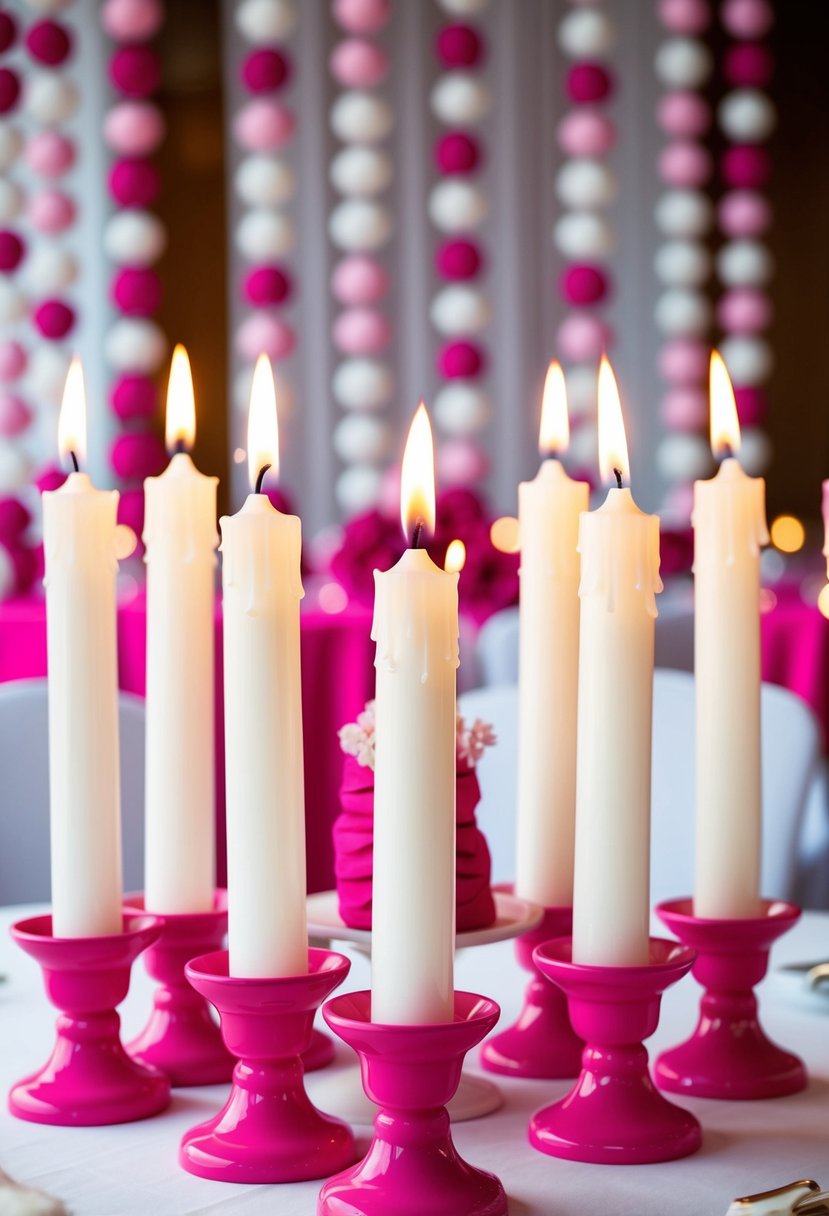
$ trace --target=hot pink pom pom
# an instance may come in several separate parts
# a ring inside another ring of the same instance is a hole
[[[252,268],[246,277],[243,286],[244,297],[249,303],[257,307],[282,304],[290,295],[292,287],[291,279],[283,270],[275,266],[261,266]]]
[[[114,87],[125,96],[135,99],[146,98],[157,90],[161,81],[161,63],[157,53],[146,46],[129,46],[118,49],[111,58],[109,68],[110,79]]]
[[[472,441],[464,439],[453,439],[442,442],[438,451],[437,461],[440,480],[444,485],[469,486],[483,479],[487,474],[489,466],[487,456],[479,446]]]
[[[139,375],[126,375],[117,379],[112,386],[110,399],[113,410],[118,417],[125,421],[139,418],[148,419],[155,415],[157,402],[155,384],[150,377]]]
[[[574,102],[580,104],[602,101],[611,94],[613,87],[613,80],[609,71],[600,64],[590,63],[576,63],[568,72],[566,83],[567,96]]]
[[[0,343],[0,382],[8,383],[17,379],[23,372],[27,365],[27,353],[20,343],[15,340],[8,340]]]
[[[58,465],[52,464],[44,467],[35,479],[35,485],[40,493],[57,490],[66,482],[68,474]]]
[[[156,167],[149,160],[135,159],[122,159],[115,162],[110,171],[108,184],[111,195],[121,206],[143,208],[150,206],[157,199],[160,189],[160,175]]]
[[[763,37],[770,29],[774,21],[774,7],[766,0],[726,0],[720,15],[723,26],[734,38],[750,39]]]
[[[162,0],[106,0],[101,10],[101,22],[104,30],[113,41],[120,42],[143,42],[153,37],[162,26],[164,19],[164,8]]]
[[[25,159],[33,173],[49,178],[56,178],[61,176],[71,168],[75,161],[75,147],[71,140],[58,132],[46,130],[32,137],[26,142]]]
[[[362,305],[374,303],[383,298],[388,290],[388,275],[381,263],[369,257],[361,255],[354,255],[341,260],[334,269],[331,282],[332,291],[338,301],[344,305]]]
[[[472,172],[479,166],[480,150],[476,140],[463,132],[452,131],[439,138],[435,146],[435,158],[439,171],[444,174],[462,174]]]
[[[236,334],[236,348],[243,357],[252,361],[263,353],[273,360],[286,358],[296,347],[296,336],[294,330],[283,319],[259,310],[246,318],[239,327]]]
[[[761,387],[735,387],[735,397],[740,424],[746,428],[762,424],[766,419],[768,412],[768,399],[765,389]]]
[[[764,293],[755,289],[744,288],[727,291],[720,299],[717,310],[718,321],[722,329],[733,333],[744,334],[758,333],[766,329],[771,323],[773,315],[773,308],[770,298]]]
[[[239,143],[245,150],[263,152],[275,150],[284,147],[294,136],[296,122],[293,111],[277,101],[266,98],[259,98],[247,103],[238,113],[234,121],[234,132]]]
[[[111,465],[117,476],[126,480],[142,480],[149,476],[158,475],[164,468],[167,462],[167,455],[163,443],[158,435],[153,432],[123,434],[118,437],[112,445],[111,454]]]
[[[774,71],[774,60],[769,50],[761,44],[744,43],[731,46],[724,56],[723,67],[725,78],[732,84],[739,87],[747,87],[762,88],[769,84]]]
[[[390,0],[334,0],[333,15],[336,22],[344,29],[357,34],[368,34],[377,32],[388,22],[390,15]]]
[[[15,232],[5,231],[0,231],[0,271],[7,273],[15,270],[22,260],[25,248],[21,239]]]
[[[751,145],[735,145],[724,152],[721,165],[722,174],[727,184],[735,188],[756,189],[766,184],[771,172],[771,160],[767,151],[763,148]]]
[[[566,269],[560,278],[560,292],[565,301],[573,305],[580,306],[592,305],[603,299],[609,291],[609,281],[606,272],[596,266],[584,264],[577,264]]]
[[[4,541],[12,540],[20,536],[24,532],[31,522],[31,514],[19,499],[9,497],[0,499],[0,538]]]
[[[570,156],[582,156],[587,157],[604,155],[612,149],[616,140],[616,132],[614,124],[606,115],[584,108],[568,113],[560,122],[558,128],[558,142],[563,151]]]
[[[136,535],[140,539],[143,532],[145,507],[145,500],[143,488],[121,491],[117,511],[117,523],[130,527]]]
[[[0,113],[7,113],[14,109],[18,101],[20,93],[20,85],[17,73],[7,68],[1,68],[0,73]]]
[[[659,175],[666,184],[678,188],[697,188],[708,180],[712,171],[711,157],[706,148],[699,144],[689,141],[669,144],[660,153],[658,163]]]
[[[36,230],[46,233],[59,233],[68,228],[74,221],[76,212],[73,200],[63,192],[56,190],[45,190],[33,196],[29,202],[27,213],[29,221]]]
[[[334,79],[346,88],[373,88],[380,84],[388,74],[389,66],[388,56],[384,49],[376,44],[365,39],[349,38],[339,43],[334,49],[329,59],[329,68]]]
[[[290,75],[290,62],[284,54],[272,48],[263,48],[251,52],[244,60],[241,71],[242,81],[249,92],[256,94],[266,92],[276,91],[283,87]]]
[[[8,393],[0,393],[0,435],[7,437],[12,437],[22,433],[28,428],[32,420],[32,413],[28,406],[18,397]]]
[[[565,318],[559,327],[557,337],[557,346],[563,356],[575,362],[587,362],[598,360],[611,344],[612,335],[608,326],[598,318],[588,314],[575,314]]]
[[[465,341],[446,343],[438,353],[437,368],[440,375],[445,379],[464,378],[474,378],[481,374],[485,365],[485,359],[482,350],[475,344]]]
[[[10,543],[4,546],[14,571],[14,594],[22,595],[31,589],[38,571],[38,562],[35,549],[18,543]]]
[[[660,0],[658,11],[660,21],[665,28],[676,34],[695,35],[703,32],[710,25],[711,15],[709,0]]]
[[[695,93],[683,91],[673,91],[665,94],[657,106],[657,120],[664,133],[674,138],[697,138],[707,131],[711,123],[711,108],[704,98]]]
[[[0,14],[0,53],[4,53],[14,44],[17,34],[17,28],[15,20],[8,12],[2,11]]]
[[[140,157],[152,154],[162,142],[165,132],[165,122],[162,113],[155,104],[139,101],[129,101],[117,104],[109,112],[104,121],[103,130],[105,141],[117,154],[127,157]]]
[[[771,222],[771,209],[769,203],[762,195],[749,191],[730,191],[721,200],[718,213],[720,226],[725,235],[737,238],[759,236],[767,230]]]
[[[33,59],[50,66],[56,66],[64,62],[70,53],[72,44],[69,32],[61,25],[51,20],[43,20],[30,27],[26,37],[26,46]]]
[[[151,316],[159,309],[162,299],[162,283],[160,277],[154,270],[147,268],[132,268],[128,267],[117,272],[112,282],[112,298],[121,312],[131,316]]]
[[[659,358],[659,369],[663,378],[671,384],[685,385],[705,382],[708,372],[710,350],[705,343],[686,338],[676,338],[669,341],[663,346]]]
[[[372,309],[364,308],[352,308],[341,313],[334,322],[332,333],[334,344],[341,353],[351,356],[371,355],[383,350],[390,342],[392,334],[390,323],[384,315]]]
[[[459,68],[472,66],[478,62],[482,53],[482,43],[478,34],[471,26],[456,24],[445,27],[437,33],[435,45],[437,57],[446,68]]]
[[[34,311],[33,318],[35,325],[44,338],[51,340],[59,340],[69,333],[75,322],[75,311],[61,300],[47,300],[40,304]]]
[[[482,255],[477,245],[467,240],[453,240],[445,243],[436,250],[436,265],[438,272],[442,278],[450,280],[464,280],[476,277],[481,270],[482,262]]]
[[[665,394],[661,403],[661,415],[664,422],[671,429],[684,432],[694,432],[704,426],[708,418],[709,404],[706,389],[698,387],[676,387]]]

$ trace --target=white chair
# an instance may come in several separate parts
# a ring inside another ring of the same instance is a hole
[[[50,894],[49,798],[47,681],[41,679],[0,683],[0,905],[49,900]],[[143,700],[131,694],[119,693],[119,718],[121,761],[122,833],[125,890],[140,890],[143,884],[144,819],[144,740],[145,710]]]

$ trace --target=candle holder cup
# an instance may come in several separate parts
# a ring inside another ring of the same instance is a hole
[[[780,901],[761,901],[759,916],[750,918],[710,919],[695,917],[691,898],[659,904],[656,912],[669,930],[697,953],[692,973],[704,989],[697,1026],[689,1040],[659,1055],[655,1068],[656,1082],[662,1089],[709,1098],[734,1099],[762,1099],[797,1093],[806,1086],[808,1077],[801,1059],[777,1046],[765,1034],[758,1019],[758,1002],[753,990],[766,973],[771,944],[795,924],[801,914],[798,906]]]
[[[514,1024],[485,1042],[480,1049],[481,1064],[488,1071],[516,1077],[554,1079],[575,1077],[579,1074],[583,1044],[571,1028],[565,996],[560,989],[542,977],[533,959],[535,947],[550,939],[568,935],[572,932],[572,907],[545,907],[540,924],[516,940],[515,949],[519,965],[533,976],[526,989],[523,1009]]]
[[[36,1072],[13,1086],[8,1098],[9,1112],[21,1119],[39,1123],[69,1126],[95,1126],[133,1121],[152,1116],[166,1108],[170,1099],[170,1084],[167,1076],[132,1059],[124,1049],[119,1035],[120,1019],[115,1007],[127,996],[132,962],[161,934],[162,919],[125,910],[122,933],[81,938],[59,938],[52,935],[52,915],[42,915],[17,922],[10,931],[15,942],[41,965],[48,999],[59,1011],[56,1042],[48,1062]]]
[[[327,1023],[360,1057],[365,1093],[380,1108],[374,1122],[374,1137],[364,1160],[322,1185],[316,1216],[424,1216],[507,1216],[507,1201],[502,1185],[495,1176],[472,1166],[461,1158],[453,1144],[446,1104],[458,1088],[464,1055],[493,1028],[501,1011],[495,1002],[471,993],[455,992],[455,1016],[452,1022],[424,1025],[389,1025],[371,1023],[371,993],[364,991],[340,996],[327,1003],[322,1012]]]
[[[273,978],[240,978],[229,976],[227,951],[216,951],[188,962],[185,972],[193,988],[216,1007],[221,1017],[221,1032],[227,1049],[236,1059],[230,1096],[221,1111],[213,1118],[187,1132],[181,1142],[179,1162],[186,1171],[208,1179],[240,1183],[284,1183],[325,1177],[355,1160],[356,1152],[352,1131],[344,1122],[321,1113],[311,1103],[304,1089],[302,1053],[309,1047],[315,1010],[346,977],[351,964],[344,956],[324,949],[308,949],[308,974]]]
[[[654,1086],[648,1070],[648,1053],[642,1042],[657,1029],[662,992],[690,970],[694,956],[691,950],[675,942],[650,938],[648,964],[618,967],[576,964],[572,960],[572,939],[562,938],[541,945],[535,949],[535,961],[541,973],[566,993],[573,1029],[585,1040],[581,1072],[573,1088],[563,1099],[535,1113],[530,1122],[529,1139],[534,1148],[551,1156],[602,1164],[644,1164],[677,1159],[694,1153],[701,1145],[701,1128],[695,1116],[669,1102]]]

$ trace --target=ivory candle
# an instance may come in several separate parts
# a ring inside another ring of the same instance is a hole
[[[756,915],[760,892],[761,823],[760,624],[760,549],[767,541],[764,480],[747,477],[733,456],[726,457],[714,479],[694,483],[695,670],[696,692],[696,867],[694,911],[700,917],[727,918]],[[740,434],[733,391],[723,359],[714,351],[711,362],[711,440],[714,453],[739,450]]]
[[[306,881],[299,607],[303,592],[300,573],[301,529],[299,518],[278,512],[261,492],[253,492],[237,515],[221,518],[223,583],[229,947],[229,971],[236,977],[275,977],[307,972]],[[262,355],[256,365],[251,393],[248,452],[251,483],[260,491],[265,471],[278,468],[277,427],[273,376],[269,361]]]
[[[173,353],[167,396],[166,441],[173,458],[162,476],[145,479],[145,539],[147,574],[147,672],[145,862],[145,907],[152,912],[166,914],[205,912],[212,908],[215,882],[214,634],[216,519],[216,479],[199,473],[186,450],[195,439],[195,402],[189,358],[180,344]]]
[[[59,490],[43,493],[43,528],[47,627],[52,924],[56,937],[85,937],[118,933],[122,927],[122,900],[116,615],[116,520],[118,492],[96,490],[87,474],[76,470],[86,448],[86,407],[81,364],[74,358],[69,370],[59,421],[59,445],[63,459],[71,455],[76,469]]]
[[[579,581],[578,532],[580,514],[589,507],[589,484],[570,479],[555,454],[570,444],[565,382],[559,363],[552,361],[545,379],[539,445],[543,460],[535,480],[519,485],[519,529],[521,546],[519,624],[519,701],[516,894],[545,906],[568,906],[572,903],[576,774],[576,720],[578,685]]]
[[[654,654],[655,593],[663,589],[659,573],[659,518],[642,512],[621,480],[628,477],[627,447],[618,392],[610,365],[603,358],[599,376],[599,438],[602,479],[617,478],[601,508],[582,515],[579,532],[581,617],[580,622],[573,959],[582,964],[609,966],[639,965],[648,961],[650,902],[649,889],[652,702]]]
[[[455,780],[456,671],[458,664],[458,574],[440,570],[417,544],[423,530],[434,526],[434,458],[428,414],[421,404],[412,424],[403,461],[401,491],[404,533],[416,539],[394,568],[386,572],[375,571],[376,594],[372,636],[377,645],[372,947],[372,1021],[389,1024],[419,1024],[452,1021],[454,1005],[455,869]]]

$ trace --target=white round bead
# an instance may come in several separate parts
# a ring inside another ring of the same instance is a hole
[[[334,450],[343,462],[356,464],[360,462],[375,464],[383,460],[389,449],[391,436],[389,425],[378,418],[363,414],[355,413],[343,418],[334,428],[333,439]]]
[[[740,461],[746,473],[752,476],[758,476],[763,474],[769,466],[773,452],[772,444],[765,432],[757,428],[750,428],[743,431],[741,439]]]
[[[573,59],[604,57],[611,50],[615,40],[615,32],[611,21],[603,12],[588,8],[572,10],[561,20],[558,30],[558,44],[563,53]]]
[[[277,157],[265,155],[253,155],[243,158],[236,171],[234,182],[237,194],[250,207],[266,207],[277,206],[292,197],[296,189],[296,182],[293,170],[285,160]]]
[[[776,125],[776,109],[766,94],[758,90],[746,88],[733,91],[724,98],[718,109],[718,121],[723,132],[735,143],[749,143],[762,142],[770,136]]]
[[[382,471],[370,466],[357,465],[343,471],[337,479],[335,486],[335,494],[341,510],[348,516],[360,514],[373,508],[378,502],[382,488]]]
[[[8,275],[0,275],[0,324],[11,325],[21,320],[27,314],[27,298],[13,280]]]
[[[0,170],[6,170],[17,160],[23,150],[23,139],[19,129],[6,122],[0,122]]]
[[[336,368],[332,378],[332,391],[335,399],[344,409],[372,411],[380,409],[390,401],[394,393],[395,385],[393,374],[386,364],[369,358],[356,357],[345,360]]]
[[[452,380],[440,389],[433,398],[432,407],[435,418],[442,430],[448,435],[455,437],[462,437],[478,433],[486,427],[491,417],[491,403],[486,393],[476,385],[460,380]]]
[[[154,214],[138,209],[125,209],[112,216],[104,227],[103,243],[106,254],[113,262],[146,267],[155,262],[166,248],[167,236],[163,223]]]
[[[690,481],[707,476],[710,472],[712,461],[709,443],[703,436],[688,434],[672,434],[663,438],[657,448],[656,457],[657,467],[662,476],[671,481]]]
[[[250,261],[283,257],[291,251],[295,242],[294,225],[288,217],[280,212],[262,209],[254,209],[242,218],[237,227],[235,237],[237,247],[244,257]]]
[[[707,297],[702,293],[683,289],[672,289],[665,292],[658,298],[654,311],[654,318],[658,329],[667,336],[704,336],[711,323],[711,306]]]
[[[565,257],[577,259],[605,258],[612,250],[614,245],[614,236],[612,227],[603,217],[589,212],[565,215],[560,218],[554,227],[553,236],[556,246]]]
[[[615,198],[618,187],[617,178],[609,166],[600,161],[584,158],[565,161],[556,177],[556,188],[559,199],[565,206],[575,209],[588,209],[607,207]]]
[[[666,236],[684,239],[700,237],[708,232],[711,226],[713,214],[712,204],[707,195],[697,191],[687,190],[672,190],[663,194],[656,204],[655,219],[657,226]]]
[[[69,352],[54,343],[40,343],[31,351],[25,379],[33,397],[40,403],[58,405],[62,399],[70,358]]]
[[[450,233],[464,232],[476,227],[485,219],[488,213],[488,200],[483,187],[460,176],[447,176],[434,186],[429,197],[429,214],[433,223],[443,231]]]
[[[27,254],[22,266],[22,279],[26,288],[32,295],[40,298],[60,293],[72,284],[77,276],[77,265],[75,257],[54,241],[37,241]]]
[[[0,177],[0,223],[5,223],[13,220],[19,216],[23,209],[24,203],[24,196],[21,188],[6,178]]]
[[[339,248],[348,252],[362,252],[376,250],[388,241],[393,231],[393,224],[390,209],[378,203],[358,198],[345,200],[336,207],[329,217],[329,234],[333,243]]]
[[[293,0],[246,0],[236,7],[235,18],[238,29],[247,40],[256,44],[264,44],[282,40],[288,37],[293,30],[296,22],[296,7]]]
[[[447,336],[478,332],[489,324],[492,314],[490,303],[484,294],[478,289],[463,285],[450,285],[440,290],[434,298],[430,310],[430,318],[433,326],[441,333]]]
[[[765,383],[771,374],[774,364],[773,352],[769,344],[761,338],[746,336],[734,336],[723,339],[719,348],[733,382],[738,385],[752,387]]]
[[[722,283],[728,287],[753,287],[765,285],[771,278],[774,267],[772,255],[765,246],[755,240],[738,240],[725,244],[717,256],[717,270]]]
[[[657,278],[664,284],[674,287],[699,287],[710,277],[712,262],[710,253],[704,245],[689,241],[672,241],[663,245],[656,253],[654,263]]]
[[[341,94],[334,103],[330,112],[330,125],[335,135],[343,142],[365,144],[380,141],[390,133],[394,125],[394,112],[386,100],[364,91],[350,90]]]
[[[596,415],[597,406],[597,367],[592,364],[579,364],[567,370],[566,379],[569,412],[573,418]]]
[[[167,351],[167,341],[163,331],[155,322],[144,318],[123,317],[114,323],[105,339],[105,357],[112,368],[119,372],[128,372],[142,374],[152,374],[161,366]]]
[[[394,171],[392,159],[385,153],[370,147],[358,145],[342,149],[331,163],[329,174],[332,185],[342,194],[362,196],[370,196],[381,192],[389,186],[393,178]]]
[[[25,486],[29,481],[31,474],[31,466],[28,458],[19,444],[0,439],[0,494],[11,494]]]
[[[77,109],[79,98],[78,90],[72,81],[54,72],[40,71],[28,78],[25,90],[24,103],[26,111],[35,122],[43,126],[57,126],[70,119]]]
[[[432,111],[439,120],[448,125],[479,123],[487,114],[491,105],[491,97],[487,85],[477,74],[460,70],[447,72],[439,77],[431,92],[430,101]]]
[[[711,54],[705,44],[696,39],[687,37],[675,37],[667,40],[658,49],[655,59],[656,75],[663,85],[670,89],[695,90],[705,84],[712,71],[713,61]]]

